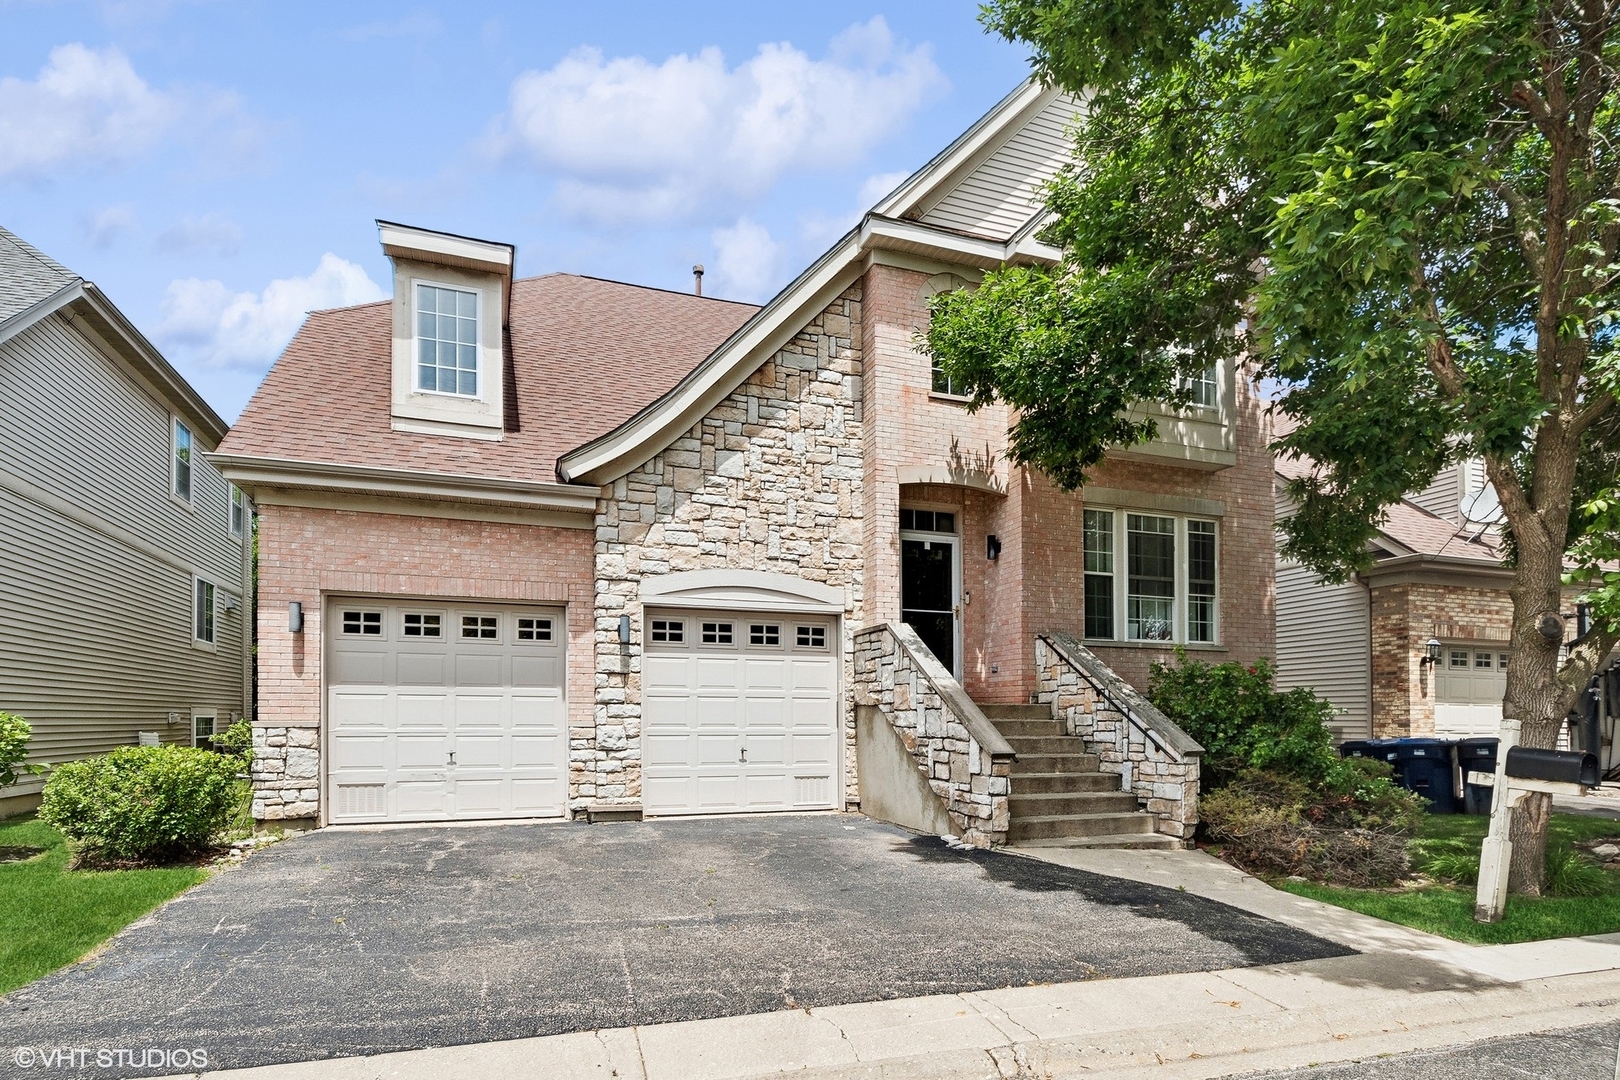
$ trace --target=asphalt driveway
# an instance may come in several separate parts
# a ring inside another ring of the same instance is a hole
[[[1218,969],[1343,955],[1343,947],[1203,898],[997,853],[968,853],[853,815],[818,815],[603,825],[543,824],[363,831],[329,829],[274,845],[196,888],[121,934],[101,955],[0,998],[0,1059],[10,1066],[10,1047],[205,1048],[214,1067],[235,1067],[1037,983]],[[88,1068],[85,1076],[145,1075],[180,1070]]]

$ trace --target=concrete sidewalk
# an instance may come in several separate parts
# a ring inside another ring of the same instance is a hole
[[[1360,949],[1361,955],[1235,970],[1021,987],[655,1025],[209,1074],[246,1080],[467,1080],[495,1075],[632,1080],[748,1080],[789,1072],[811,1080],[836,1077],[884,1078],[1151,1077],[1184,1080],[1339,1061],[1620,1020],[1620,935],[1503,946],[1468,946],[1279,892],[1200,852],[1041,850],[1024,854],[1092,872],[1184,889]]]

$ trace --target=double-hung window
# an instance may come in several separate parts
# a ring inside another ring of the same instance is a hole
[[[199,644],[214,645],[216,638],[216,617],[215,612],[216,588],[213,583],[198,577],[194,584],[194,620],[193,624],[194,640]]]
[[[469,397],[478,396],[478,315],[479,297],[477,292],[418,283],[416,287],[417,349],[417,389],[421,391]]]
[[[172,431],[171,491],[173,495],[189,503],[192,499],[193,479],[192,447],[193,439],[191,430],[179,420],[174,420]]]
[[[229,509],[229,531],[232,538],[241,539],[245,536],[247,525],[247,510],[245,494],[236,485],[230,484],[229,489],[230,504]]]
[[[1084,597],[1084,632],[1087,639],[1175,643],[1215,643],[1218,638],[1217,524],[1211,520],[1123,510],[1086,508],[1083,521]]]

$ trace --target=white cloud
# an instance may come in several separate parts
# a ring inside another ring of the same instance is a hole
[[[818,251],[825,249],[860,221],[862,216],[911,174],[904,172],[887,172],[872,175],[865,180],[857,193],[854,207],[843,212],[814,211],[801,215],[799,222],[800,235],[806,244]]]
[[[36,81],[27,81],[13,77],[0,78],[0,176],[38,173],[54,167],[91,163],[115,164],[135,158],[157,143],[176,123],[183,109],[176,99],[147,85],[117,48],[93,50],[77,43],[55,47]]]
[[[748,300],[763,299],[776,288],[782,246],[773,240],[767,228],[747,218],[741,218],[732,226],[715,229],[711,236],[716,252],[713,295]]]
[[[223,256],[234,255],[239,249],[243,235],[241,227],[226,216],[210,211],[200,216],[188,216],[163,231],[156,239],[156,246],[161,251],[173,254],[211,253]]]
[[[92,247],[103,249],[110,247],[125,233],[134,227],[136,223],[133,205],[127,202],[113,205],[87,214],[81,219],[81,229],[85,239]]]
[[[31,81],[12,76],[0,77],[0,177],[32,177],[84,166],[116,166],[139,159],[167,140],[189,141],[203,148],[213,161],[243,161],[255,151],[260,135],[241,115],[237,100],[230,94],[161,90],[145,82],[118,48],[92,49],[76,42],[53,48],[37,78]]]
[[[309,276],[273,280],[260,292],[233,292],[219,280],[182,279],[170,282],[162,302],[162,320],[157,333],[163,341],[187,351],[197,363],[207,366],[263,370],[272,362],[300,326],[307,311],[365,303],[384,298],[384,292],[361,267],[327,252]]]
[[[595,48],[578,48],[549,70],[524,72],[511,85],[509,110],[498,123],[497,151],[526,159],[558,177],[555,201],[568,214],[598,222],[687,220],[761,196],[789,169],[846,166],[899,126],[945,81],[926,46],[906,47],[895,42],[883,18],[849,28],[833,40],[826,57],[815,61],[789,43],[763,44],[749,61],[730,69],[718,47],[671,57],[658,65],[640,57],[607,59]]]

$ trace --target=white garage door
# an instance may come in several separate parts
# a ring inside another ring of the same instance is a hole
[[[647,814],[713,813],[834,808],[838,792],[839,743],[837,717],[839,653],[834,619],[791,615],[653,610],[646,612],[643,672],[643,806]]]
[[[328,667],[327,762],[328,819],[334,823],[560,816],[566,802],[568,737],[563,696],[564,617],[559,608],[513,608],[355,599],[332,601],[327,612]]]
[[[1499,732],[1502,713],[1508,654],[1499,647],[1457,644],[1445,646],[1442,659],[1436,666],[1435,687],[1435,732],[1440,737],[1497,736]]]

